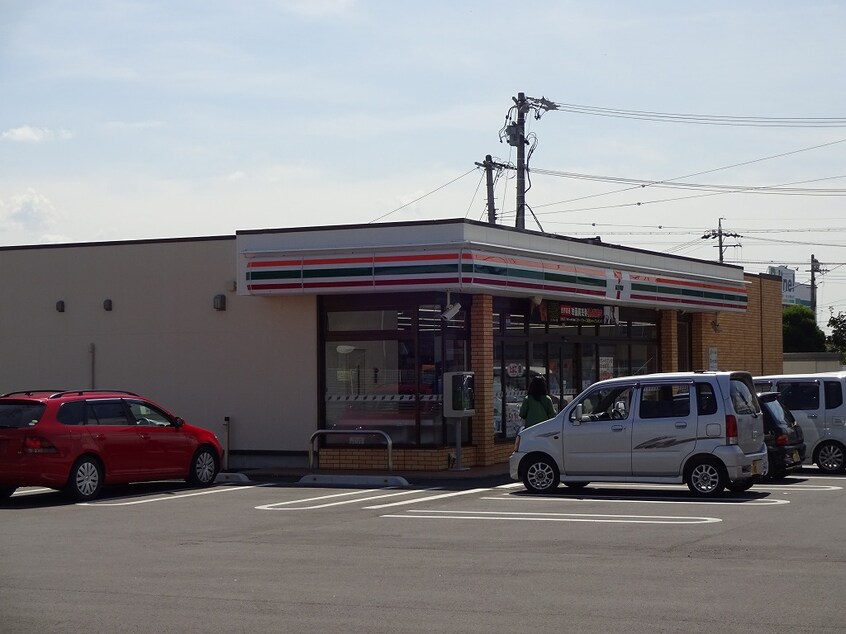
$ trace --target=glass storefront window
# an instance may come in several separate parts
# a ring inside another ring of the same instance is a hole
[[[416,443],[416,416],[418,385],[414,347],[412,342],[389,340],[375,341],[328,342],[325,347],[326,379],[326,428],[338,430],[359,429],[372,429],[386,431],[396,443]],[[328,437],[327,443],[364,444],[374,440],[358,435]]]
[[[448,443],[454,444],[455,425],[444,419],[442,407],[442,376],[444,372],[469,370],[469,309],[472,299],[453,295],[450,301],[462,303],[462,309],[447,322],[440,317],[446,306],[433,295],[428,302],[419,303],[418,296],[409,294],[389,298],[385,296],[363,296],[352,304],[347,297],[329,297],[322,300],[324,360],[324,428],[331,430],[379,430],[387,433],[395,445],[420,446],[443,446]],[[332,434],[322,439],[327,445],[384,444],[378,437],[359,434]],[[462,419],[462,439],[469,441],[471,419]],[[385,306],[395,300],[401,307]],[[360,306],[361,310],[349,310],[349,305]]]
[[[413,328],[411,312],[402,310],[373,310],[371,311],[340,311],[327,313],[327,325],[329,330],[338,332],[347,331],[409,331]]]
[[[653,373],[658,371],[658,351],[657,344],[631,344],[631,375],[639,375]]]

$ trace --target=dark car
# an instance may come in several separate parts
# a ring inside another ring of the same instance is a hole
[[[762,409],[764,420],[765,441],[768,453],[769,469],[767,477],[771,479],[781,479],[788,473],[800,469],[805,458],[806,448],[801,427],[796,422],[790,411],[783,403],[780,393],[776,392],[760,392],[758,398]]]
[[[8,393],[0,396],[0,499],[10,497],[19,486],[42,486],[66,491],[73,499],[83,501],[97,497],[103,485],[180,478],[198,486],[208,486],[214,483],[223,457],[222,447],[212,432],[193,426],[151,401],[129,392],[94,390],[60,391],[43,390]]]

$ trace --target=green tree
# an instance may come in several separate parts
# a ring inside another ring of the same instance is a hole
[[[810,308],[799,305],[793,305],[783,308],[783,349],[785,353],[794,352],[823,352],[827,351],[825,334],[817,325],[813,312]]]
[[[827,338],[827,342],[829,350],[840,354],[840,360],[841,364],[846,364],[846,316],[842,311],[836,314],[832,311],[827,325],[831,331],[831,335]]]

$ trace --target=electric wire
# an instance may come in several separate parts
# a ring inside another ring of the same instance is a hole
[[[664,122],[706,125],[753,127],[817,128],[824,127],[846,127],[846,117],[820,117],[814,118],[796,117],[735,116],[717,115],[683,114],[597,107],[584,105],[553,102],[544,98],[538,99],[528,97],[527,101],[535,107],[541,107],[545,110],[554,110],[576,114]]]
[[[471,173],[475,172],[477,168],[475,166],[472,169],[429,192],[407,203],[368,222],[367,224],[371,224],[378,221],[419,201],[439,191],[465,177]]]

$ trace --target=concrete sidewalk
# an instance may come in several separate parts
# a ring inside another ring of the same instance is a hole
[[[245,478],[253,482],[269,482],[314,484],[328,486],[383,486],[387,485],[430,486],[454,486],[458,487],[479,486],[495,486],[512,482],[509,476],[507,463],[482,467],[471,467],[463,470],[423,471],[398,471],[376,470],[360,471],[295,468],[241,469],[220,474],[233,480]]]

